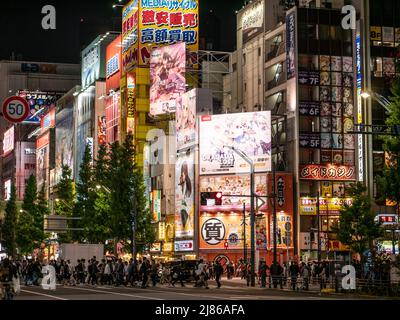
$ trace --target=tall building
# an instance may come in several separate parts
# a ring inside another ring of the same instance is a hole
[[[231,64],[233,73],[224,79],[227,91],[231,92],[234,99],[225,99],[228,112],[267,110],[272,111],[272,130],[273,142],[272,157],[276,169],[292,173],[294,182],[293,189],[294,254],[306,260],[318,258],[318,253],[323,258],[350,259],[349,250],[337,240],[331,228],[338,222],[340,210],[344,203],[352,203],[346,192],[350,184],[358,180],[358,161],[356,161],[356,139],[353,133],[357,115],[355,90],[356,78],[356,30],[344,30],[341,25],[342,18],[341,9],[346,1],[300,1],[298,6],[280,7],[286,11],[285,18],[277,23],[264,29],[262,21],[257,23],[257,6],[261,12],[262,5],[258,2],[253,2],[238,13],[238,50],[232,55],[233,59]],[[265,12],[269,11],[269,3],[265,2]],[[318,251],[318,234],[321,246]],[[249,41],[247,34],[254,35]],[[246,21],[250,21],[251,25],[246,25]]]
[[[41,119],[62,95],[75,85],[79,83],[79,65],[54,63],[22,61],[0,61],[0,100],[4,101],[6,97],[13,95],[18,95],[26,99],[30,107],[30,114],[24,122],[15,125],[6,121],[4,117],[1,117],[0,124],[0,135],[3,141],[3,147],[1,171],[1,187],[3,199],[7,198],[6,194],[9,192],[11,183],[15,183],[17,190],[17,199],[22,200],[24,194],[25,186],[27,180],[31,174],[36,174],[36,155],[35,134],[30,134],[33,132],[39,133]]]

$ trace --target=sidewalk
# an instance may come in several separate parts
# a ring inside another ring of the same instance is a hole
[[[327,288],[320,291],[320,284],[309,284],[309,290],[300,290],[298,289],[294,291],[292,289],[287,283],[281,290],[279,284],[275,290],[272,284],[270,289],[268,279],[266,288],[261,288],[259,282],[258,284],[256,279],[256,287],[248,287],[245,279],[235,278],[228,280],[224,277],[221,281],[222,287],[229,288],[249,288],[263,290],[270,290],[288,292],[292,292],[308,294],[326,296],[345,296],[351,299],[352,297],[357,298],[363,298],[363,297],[371,299],[372,298],[396,299],[400,299],[395,297],[377,296],[364,294],[335,292],[335,289],[330,288],[330,284],[327,284]],[[209,281],[215,281],[214,279]]]

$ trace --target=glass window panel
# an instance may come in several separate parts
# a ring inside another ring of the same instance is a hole
[[[354,135],[350,134],[345,134],[344,137],[344,148],[347,149],[353,149],[355,148]]]
[[[320,117],[320,131],[323,132],[331,132],[331,118],[329,117]]]
[[[336,117],[341,117],[342,115],[342,104],[340,103],[333,103],[332,106],[332,115]]]
[[[334,117],[332,119],[332,132],[342,132],[342,118]]]
[[[349,132],[354,131],[354,120],[351,118],[345,118],[344,120],[343,129],[344,133],[345,133]]]
[[[330,38],[330,27],[329,25],[325,25],[321,24],[319,25],[318,26],[318,34],[319,40],[329,40]]]
[[[321,148],[328,149],[332,148],[331,138],[331,134],[329,133],[321,133]]]
[[[331,88],[329,87],[320,87],[320,101],[330,101],[331,99]]]
[[[323,116],[331,116],[332,112],[331,104],[328,102],[321,102],[321,106],[320,115]]]
[[[331,73],[332,85],[337,86],[342,86],[342,74],[339,72],[333,72]]]
[[[342,71],[342,58],[339,56],[332,56],[331,59],[331,70],[334,71]]]
[[[351,88],[343,88],[343,102],[348,103],[353,103],[353,92]]]
[[[320,85],[327,86],[329,86],[331,83],[331,77],[329,72],[327,71],[322,71],[320,74]]]
[[[333,197],[344,197],[345,193],[345,186],[343,182],[334,182],[333,185]]]
[[[343,101],[342,100],[342,88],[340,87],[333,87],[331,91],[332,92],[331,94],[332,98],[331,100],[335,102]]]
[[[354,86],[353,85],[353,74],[351,73],[343,73],[343,86],[350,87]]]
[[[343,57],[343,72],[353,72],[353,61],[352,57]]]
[[[354,115],[354,105],[351,103],[344,103],[344,115],[348,117],[353,117]]]
[[[342,165],[343,163],[343,152],[341,151],[333,151],[332,153],[333,157],[332,162],[337,165]]]
[[[332,133],[332,148],[335,149],[343,149],[343,136],[342,134],[338,134],[334,133],[333,135]]]
[[[330,56],[326,56],[322,55],[324,56],[320,56],[320,70],[325,71],[330,71]]]

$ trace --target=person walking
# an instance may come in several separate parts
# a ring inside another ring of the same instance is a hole
[[[147,288],[148,276],[149,269],[148,266],[148,261],[146,257],[144,257],[140,269],[140,273],[142,276],[142,283],[141,288]]]
[[[266,286],[267,271],[268,267],[264,260],[263,262],[262,260],[260,267],[259,273],[260,273],[261,284],[261,288],[265,288]]]
[[[158,264],[154,261],[156,260],[152,260],[151,265],[151,274],[150,274],[152,282],[153,287],[155,287],[157,282],[158,268]]]
[[[219,288],[221,287],[221,283],[220,280],[222,276],[223,272],[223,268],[220,263],[219,260],[217,260],[214,265],[214,269],[215,279],[217,284],[217,288]]]
[[[308,291],[309,287],[309,277],[310,271],[307,265],[303,262],[302,261],[300,272],[300,274],[302,278],[303,283],[302,288],[307,291]]]
[[[299,268],[297,262],[293,262],[292,260],[290,267],[289,268],[289,273],[291,278],[291,282],[292,290],[295,291],[296,289],[297,279],[299,272]]]

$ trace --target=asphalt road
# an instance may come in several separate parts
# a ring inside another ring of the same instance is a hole
[[[351,297],[343,295],[324,294],[314,293],[295,292],[282,290],[259,288],[250,288],[241,286],[225,285],[218,290],[213,282],[210,282],[210,289],[200,288],[194,288],[192,283],[183,288],[179,286],[173,287],[162,286],[150,287],[145,289],[139,288],[126,287],[80,285],[73,287],[58,285],[55,291],[44,290],[40,287],[34,286],[21,286],[21,293],[14,298],[14,300],[156,300],[160,301],[165,300],[267,300],[338,300],[359,299],[363,300],[368,299],[375,299],[372,297]]]

